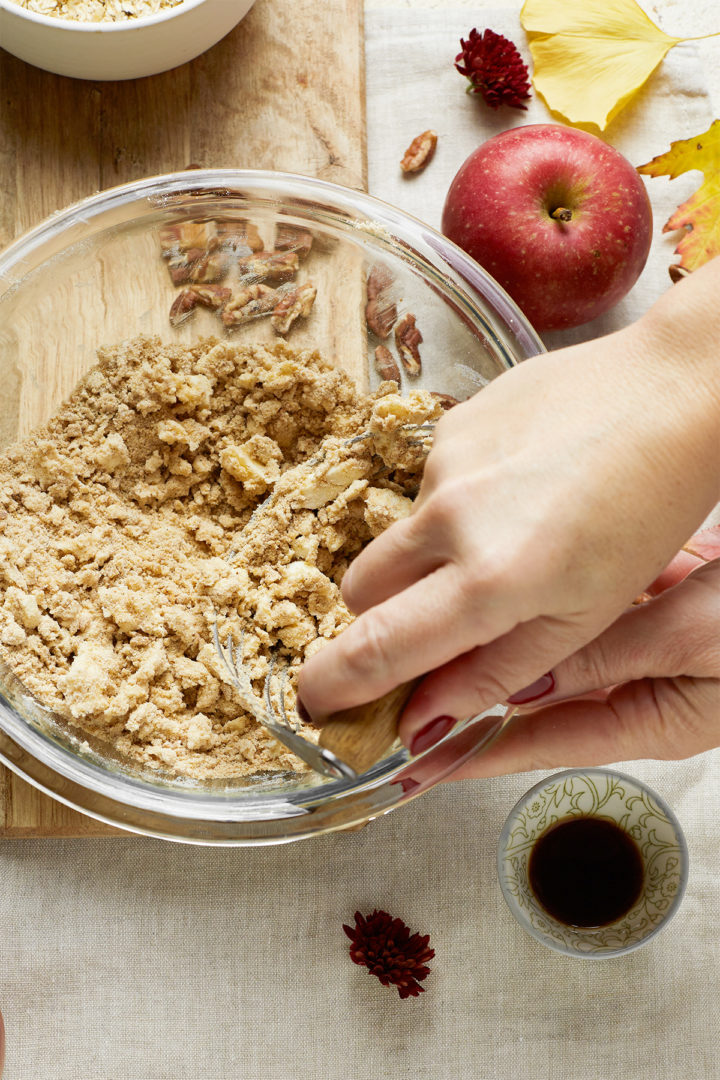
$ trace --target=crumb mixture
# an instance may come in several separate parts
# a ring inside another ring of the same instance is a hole
[[[81,22],[121,22],[155,14],[178,5],[183,0],[14,0],[18,5],[38,14]]]
[[[349,562],[370,539],[410,511],[425,456],[412,425],[439,417],[442,407],[422,390],[401,398],[389,381],[369,396],[359,394],[350,378],[317,355],[279,343],[269,347],[204,341],[189,347],[139,339],[99,351],[99,361],[47,425],[0,455],[0,656],[44,705],[138,764],[200,779],[299,768],[299,762],[255,721],[243,695],[232,685],[213,644],[213,625],[242,648],[254,693],[260,696],[272,653],[293,674],[301,662],[351,621],[338,589]],[[288,685],[288,705],[293,707],[292,677]]]

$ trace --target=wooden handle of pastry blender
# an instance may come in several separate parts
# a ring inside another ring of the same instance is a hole
[[[420,679],[415,679],[400,685],[377,700],[332,714],[323,725],[319,738],[319,745],[330,750],[360,775],[387,754],[396,740],[398,719],[403,709]]]

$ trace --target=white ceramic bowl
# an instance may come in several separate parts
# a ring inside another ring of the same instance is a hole
[[[96,80],[123,80],[154,75],[178,66],[200,55],[229,33],[251,8],[254,0],[186,0],[157,14],[121,22],[80,22],[33,13],[10,0],[0,0],[0,46],[30,64],[58,74],[76,78]]]

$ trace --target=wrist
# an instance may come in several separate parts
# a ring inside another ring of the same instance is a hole
[[[624,347],[625,361],[632,372],[643,415],[637,419],[649,439],[647,449],[654,458],[656,474],[689,489],[689,501],[708,512],[720,497],[720,310],[716,298],[720,293],[720,263],[719,259],[669,290],[638,322],[620,332]]]
[[[690,397],[697,392],[699,409],[712,415],[720,425],[720,304],[720,258],[716,258],[667,290],[639,321],[627,329],[628,336],[638,341],[646,365],[650,366],[653,376],[667,377],[684,376],[683,391]]]

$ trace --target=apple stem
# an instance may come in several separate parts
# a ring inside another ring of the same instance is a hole
[[[553,219],[564,222],[570,221],[572,217],[572,211],[568,208],[560,206],[553,210],[550,215]]]

